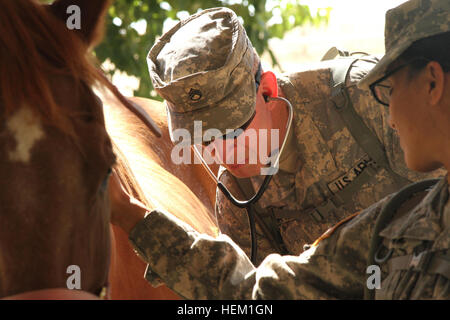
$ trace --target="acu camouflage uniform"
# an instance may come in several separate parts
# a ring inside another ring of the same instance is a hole
[[[281,76],[278,81],[281,90],[294,107],[293,133],[289,138],[289,148],[284,150],[280,164],[280,170],[273,178],[258,204],[266,210],[260,212],[272,215],[264,218],[267,226],[274,225],[278,228],[288,253],[297,255],[301,253],[305,244],[310,244],[331,226],[353,213],[367,207],[411,182],[430,177],[442,176],[445,171],[439,170],[430,174],[422,174],[409,170],[405,165],[398,137],[388,123],[388,110],[377,103],[368,90],[357,89],[356,84],[373,67],[376,60],[372,57],[363,57],[352,66],[346,85],[355,110],[364,123],[377,137],[384,149],[390,168],[404,180],[396,180],[386,169],[379,167],[357,142],[339,114],[338,110],[332,100],[331,76],[333,68],[351,58],[343,58],[322,62],[306,70]],[[220,230],[231,238],[250,255],[250,239],[246,209],[236,208],[218,188],[216,195],[216,214]],[[272,240],[267,237],[257,223],[258,263],[270,253],[278,252]],[[247,198],[233,176],[226,170],[221,171],[221,181],[241,199]],[[258,190],[264,178],[260,176],[251,178],[253,189]],[[365,182],[358,182],[365,178]]]
[[[263,196],[258,202],[258,206],[265,209],[257,218],[258,263],[271,252],[300,254],[305,244],[310,244],[331,226],[353,213],[367,207],[410,182],[432,176],[443,175],[442,171],[429,175],[416,173],[406,169],[398,138],[389,125],[387,110],[375,101],[368,90],[357,89],[356,83],[372,69],[377,60],[373,57],[363,57],[350,66],[353,57],[321,62],[304,70],[284,75],[278,79],[279,88],[294,107],[294,118],[288,144],[281,157],[279,172],[273,178]],[[203,131],[213,128],[219,131],[219,136],[224,135],[227,128],[235,129],[247,122],[255,110],[256,79],[251,76],[258,74],[259,60],[243,28],[234,12],[225,8],[213,8],[198,13],[179,23],[161,37],[150,50],[148,57],[150,76],[157,92],[166,100],[171,138],[176,143],[175,129],[189,130],[194,141],[201,141],[203,137],[195,137],[194,120],[201,120]],[[335,95],[335,74],[343,66],[350,70],[344,81],[355,112],[355,123],[363,123],[374,137],[381,150],[387,168],[383,168],[353,136],[341,115],[342,104],[335,105],[331,97]],[[216,215],[220,231],[228,235],[250,255],[250,236],[246,210],[236,207],[218,190],[216,201]],[[221,174],[221,180],[239,199],[250,198],[248,194],[244,195],[233,177],[226,171]],[[260,176],[250,179],[254,190],[258,190],[264,177]],[[262,224],[268,232],[262,232]]]
[[[368,253],[376,250],[382,272],[381,287],[374,296],[378,299],[449,299],[450,267],[449,247],[450,243],[450,193],[448,181],[449,177],[444,177],[430,190],[410,194],[399,206],[394,206],[393,217],[384,225],[376,221],[380,216],[384,217],[390,206],[410,185],[396,195],[387,197],[327,232],[306,251],[298,256],[283,256],[271,253],[257,268],[251,264],[246,254],[225,234],[215,238],[200,234],[191,227],[168,213],[154,211],[136,225],[130,234],[130,240],[141,257],[149,263],[147,279],[155,285],[159,279],[186,299],[338,299],[362,298],[368,280],[367,265],[374,258]],[[386,58],[379,68],[374,68],[360,85],[367,85],[382,77],[386,71],[386,66],[393,62],[414,40],[449,31],[450,3],[446,0],[413,0],[387,12],[386,39],[394,38],[398,41],[386,42]],[[331,156],[330,164],[321,162],[314,166],[312,160],[308,159],[303,162],[317,171],[336,164]],[[381,246],[377,248],[370,244],[381,236]],[[312,110],[305,108],[304,114],[311,116]],[[311,121],[311,117],[305,117],[296,121]],[[315,139],[313,132],[307,132],[309,139]],[[312,178],[306,175],[301,178],[307,181]],[[324,143],[315,144],[320,148]],[[409,45],[404,45],[404,41],[409,41]],[[397,46],[404,46],[398,51]],[[386,136],[381,134],[380,139]]]
[[[138,253],[148,264],[147,279],[152,284],[163,282],[181,296],[188,299],[362,299],[369,275],[366,270],[375,222],[383,206],[392,197],[390,196],[370,207],[354,218],[342,224],[327,238],[315,244],[299,256],[283,256],[271,253],[256,269],[245,254],[226,234],[215,238],[200,234],[187,224],[167,213],[153,211],[130,232],[130,240]],[[444,177],[413,210],[402,212],[380,233],[386,246],[393,251],[387,262],[381,265],[381,289],[376,290],[376,299],[450,299],[450,265],[449,247],[450,243],[450,204],[448,183]],[[426,250],[425,259],[415,264],[413,258]],[[411,202],[420,202],[420,198],[412,197]]]

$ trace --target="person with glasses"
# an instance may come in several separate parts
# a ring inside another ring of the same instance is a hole
[[[450,299],[450,201],[449,174],[439,179],[429,179],[406,186],[398,192],[349,217],[329,230],[313,243],[309,249],[298,255],[270,254],[258,267],[252,264],[242,249],[226,235],[222,234],[215,238],[198,233],[190,226],[165,212],[133,206],[115,179],[111,180],[110,188],[112,196],[112,222],[118,224],[129,234],[129,238],[138,254],[150,265],[147,279],[151,282],[159,279],[183,297],[190,299],[359,299],[365,298],[388,299]],[[450,74],[449,70],[450,34],[450,2],[446,0],[410,0],[386,13],[386,54],[380,61],[358,84],[362,88],[371,88],[376,98],[389,107],[390,125],[398,132],[408,168],[426,173],[443,165],[447,171],[450,167]]]
[[[199,12],[182,21],[164,34],[152,47],[147,58],[151,80],[157,93],[165,99],[171,138],[175,145],[173,154],[178,155],[180,146],[197,144],[200,155],[221,165],[217,179],[239,200],[250,199],[261,187],[268,174],[271,180],[255,205],[254,243],[252,245],[248,210],[235,206],[221,190],[217,189],[215,211],[220,231],[230,236],[251,256],[251,250],[257,250],[253,262],[259,262],[272,252],[298,254],[331,226],[355,212],[368,206],[409,183],[426,177],[442,175],[442,170],[431,174],[420,174],[406,169],[397,136],[388,124],[388,113],[371,96],[369,91],[356,88],[356,84],[378,61],[372,57],[334,59],[278,76],[262,69],[261,62],[235,13],[228,8],[213,8]],[[349,121],[341,114],[340,109],[345,106],[333,102],[332,71],[353,60],[345,79],[353,112]],[[278,155],[280,163],[273,173],[269,175],[270,160],[275,162]],[[292,125],[288,133],[290,105],[293,110]],[[278,152],[284,143],[283,153]]]

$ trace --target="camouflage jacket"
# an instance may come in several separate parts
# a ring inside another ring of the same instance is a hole
[[[273,178],[258,204],[273,214],[267,218],[272,228],[278,228],[283,242],[289,254],[300,254],[305,244],[310,244],[331,226],[353,213],[369,206],[408,183],[397,184],[384,168],[380,169],[365,151],[357,143],[339,115],[331,99],[331,65],[337,63],[337,59],[309,66],[308,70],[296,72],[279,77],[279,86],[287,99],[291,102],[294,108],[294,115],[292,136],[280,162],[280,170]],[[439,170],[430,174],[421,174],[410,170],[406,167],[398,137],[388,123],[388,110],[374,100],[370,92],[356,88],[356,84],[374,65],[375,59],[370,61],[360,60],[352,66],[347,82],[354,108],[366,125],[376,136],[384,148],[391,169],[397,174],[413,182],[430,177],[442,176],[445,171]],[[250,239],[247,214],[245,209],[236,208],[217,188],[215,210],[220,232],[229,235],[248,255],[250,251]],[[270,253],[277,252],[273,244],[264,234],[257,223],[258,263]],[[238,199],[247,199],[228,171],[221,170],[220,179]],[[353,188],[350,183],[364,171],[370,178],[358,188]],[[331,213],[318,220],[315,208],[333,206]],[[258,190],[264,178],[260,176],[251,178],[254,190]],[[343,189],[351,194],[347,200],[340,199]],[[336,194],[332,201],[326,201]]]
[[[134,227],[129,237],[137,252],[149,265],[147,280],[153,283],[160,279],[168,286],[183,297],[190,299],[361,299],[371,276],[367,271],[368,252],[376,220],[383,205],[392,197],[388,196],[337,227],[299,256],[282,256],[278,254],[270,254],[257,268],[253,266],[244,252],[225,234],[215,238],[200,234],[188,225],[167,213],[154,211]],[[418,204],[395,216],[381,232],[385,246],[392,250],[386,262],[380,265],[380,288],[376,290],[376,299],[449,299],[450,263],[449,251],[450,239],[450,203],[448,181],[444,178],[425,196],[418,199]],[[425,249],[429,258],[423,261],[415,260]]]

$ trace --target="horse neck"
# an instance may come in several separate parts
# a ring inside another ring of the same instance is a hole
[[[152,208],[161,208],[171,213],[178,218],[188,223],[199,231],[214,235],[218,232],[213,219],[212,208],[204,205],[209,202],[209,198],[202,202],[190,189],[195,183],[195,173],[192,166],[184,165],[175,165],[171,161],[172,142],[168,139],[167,126],[164,109],[155,102],[139,103],[148,111],[152,110],[151,117],[157,121],[163,132],[163,137],[159,139],[154,137],[132,114],[124,110],[112,96],[104,96],[105,118],[108,131],[114,142],[117,158],[119,175],[130,193],[138,196],[140,201]],[[183,181],[193,181],[189,188]],[[201,197],[206,198],[206,193]]]

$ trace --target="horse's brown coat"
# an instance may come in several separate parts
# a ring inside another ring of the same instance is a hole
[[[141,200],[151,207],[158,207],[164,209],[190,224],[198,230],[212,235],[217,234],[217,230],[213,213],[215,194],[215,186],[203,167],[199,164],[185,164],[177,165],[173,163],[170,156],[173,146],[168,134],[166,112],[163,104],[157,101],[141,98],[130,98],[144,108],[160,127],[162,132],[162,138],[155,137],[111,96],[104,96],[104,106],[107,129],[115,144],[121,152],[117,155],[120,163],[121,157],[125,157],[146,198]],[[110,272],[111,295],[112,299],[174,299],[178,298],[175,294],[164,286],[153,288],[143,277],[146,265],[135,255],[124,232],[113,225],[114,247]]]
[[[92,22],[80,34],[67,30],[65,21],[67,17],[66,11],[61,11],[61,17],[50,7],[31,0],[1,1],[0,20],[0,196],[0,298],[32,291],[48,297],[51,292],[42,289],[58,288],[67,289],[68,271],[70,266],[77,265],[81,271],[81,289],[96,295],[100,293],[108,278],[110,248],[109,203],[106,181],[108,171],[115,161],[111,141],[106,131],[101,104],[90,88],[96,83],[106,83],[90,60],[88,47],[98,40],[95,30],[101,30],[99,22],[107,6],[107,0],[82,1],[84,18]],[[57,4],[64,8],[74,2],[70,0],[58,0]],[[70,298],[70,291],[53,290],[52,293],[64,292],[64,298]]]
[[[82,269],[82,290],[98,294],[106,282],[110,250],[110,239],[112,239],[111,286],[113,298],[134,299],[177,298],[176,294],[165,288],[153,289],[143,278],[144,265],[130,248],[125,234],[114,227],[110,233],[108,195],[104,186],[108,170],[114,163],[111,141],[105,130],[102,108],[90,88],[94,81],[104,82],[94,67],[85,59],[87,49],[100,40],[101,22],[108,4],[106,0],[80,0],[76,3],[83,9],[83,30],[70,32],[65,28],[66,8],[74,2],[70,0],[58,0],[51,6],[41,6],[35,1],[16,0],[4,2],[0,14],[1,33],[0,44],[8,47],[0,52],[1,73],[0,80],[0,178],[2,189],[0,196],[0,297],[49,288],[66,288],[67,267],[74,264]],[[145,100],[136,99],[158,121],[164,132],[163,140],[158,140],[130,116],[122,106],[113,105],[108,111],[106,120],[124,168],[121,172],[126,179],[129,165],[130,191],[150,207],[162,207],[189,223],[200,231],[212,234],[217,233],[212,212],[214,197],[214,187],[200,166],[174,165],[170,160],[171,142],[169,141],[163,105]],[[13,117],[25,118],[20,113],[25,104],[33,110],[27,117],[36,124],[33,135],[25,134]],[[48,297],[51,291],[34,291]],[[72,34],[79,34],[82,41]]]

